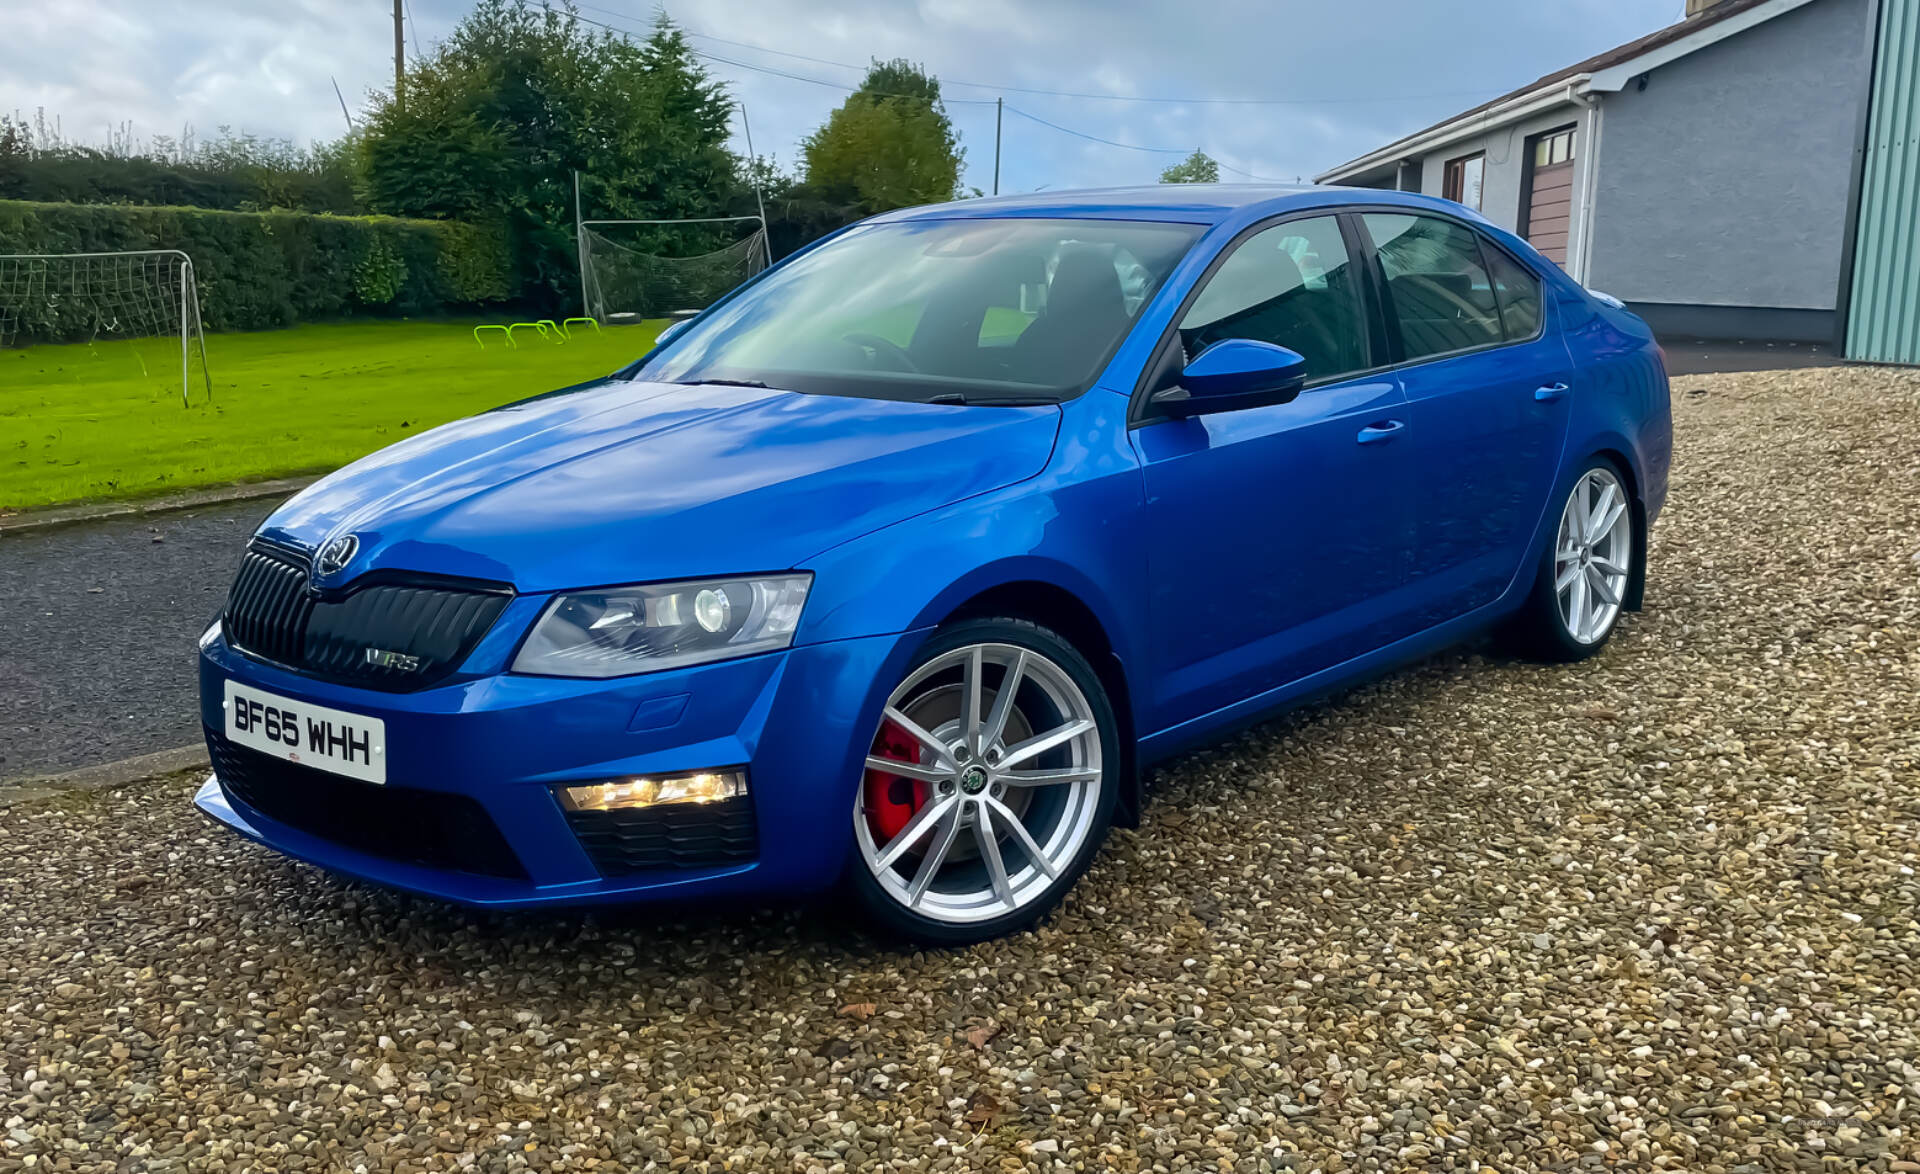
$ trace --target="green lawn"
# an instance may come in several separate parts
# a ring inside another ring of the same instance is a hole
[[[472,322],[400,322],[306,326],[280,331],[207,336],[213,395],[208,403],[195,356],[191,408],[180,403],[179,344],[161,340],[0,350],[0,511],[96,499],[141,497],[212,485],[329,470],[426,428],[509,401],[605,374],[646,352],[664,320],[579,334],[565,344],[543,342],[521,330],[518,350],[490,341],[483,352],[472,339]]]

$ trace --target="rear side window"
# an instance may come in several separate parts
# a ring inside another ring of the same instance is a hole
[[[1368,213],[1363,218],[1376,247],[1386,285],[1390,310],[1397,319],[1407,360],[1501,343],[1505,337],[1494,281],[1484,264],[1477,236],[1471,230],[1450,221],[1428,216]]]
[[[1535,275],[1498,248],[1483,246],[1482,252],[1489,264],[1498,298],[1507,341],[1522,341],[1533,337],[1540,329],[1542,298],[1541,283]]]
[[[1180,339],[1189,360],[1212,344],[1225,339],[1247,339],[1285,346],[1306,357],[1309,380],[1320,381],[1370,367],[1356,274],[1335,216],[1288,221],[1249,236],[1218,266],[1179,324]]]

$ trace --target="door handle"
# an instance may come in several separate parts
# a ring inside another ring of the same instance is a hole
[[[1383,443],[1391,439],[1405,427],[1404,422],[1399,420],[1387,420],[1362,428],[1357,435],[1357,443],[1364,445]]]
[[[1539,387],[1534,393],[1535,400],[1539,402],[1550,402],[1562,398],[1569,390],[1569,385],[1561,381],[1550,385]]]

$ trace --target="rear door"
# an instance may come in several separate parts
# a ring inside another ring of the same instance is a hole
[[[1410,415],[1408,447],[1418,488],[1414,498],[1414,573],[1423,627],[1458,617],[1497,599],[1529,557],[1533,535],[1555,479],[1568,428],[1575,371],[1562,337],[1548,317],[1541,278],[1469,225],[1439,215],[1374,212],[1359,217],[1372,249]]]

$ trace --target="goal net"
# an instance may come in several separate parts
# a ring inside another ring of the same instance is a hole
[[[771,260],[765,225],[757,216],[703,220],[653,221],[582,221],[579,227],[579,248],[585,313],[604,323],[630,322],[704,309],[737,285],[763,270]]]
[[[170,380],[175,358],[183,403],[187,403],[193,382],[201,382],[208,400],[212,399],[201,311],[191,257],[177,249],[129,252],[65,254],[0,254],[0,349],[40,344],[154,341],[149,345],[126,348],[145,374]],[[193,360],[197,358],[200,380],[191,380]]]

